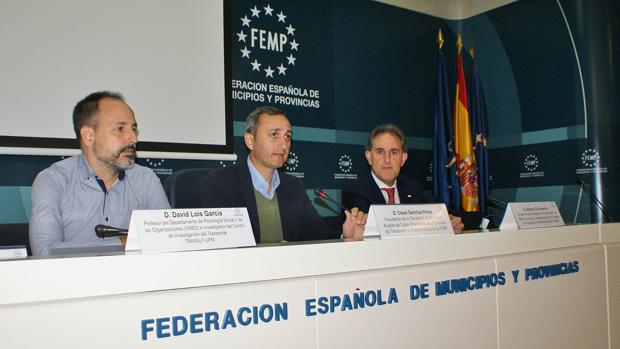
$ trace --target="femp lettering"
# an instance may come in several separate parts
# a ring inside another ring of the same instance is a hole
[[[260,29],[252,28],[251,31],[251,47],[256,47],[257,41],[259,49],[281,52],[283,51],[284,46],[287,42],[287,38],[286,34],[268,31]]]

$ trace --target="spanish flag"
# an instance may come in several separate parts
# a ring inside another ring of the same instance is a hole
[[[455,136],[454,141],[457,169],[457,174],[461,191],[461,202],[462,210],[466,212],[473,212],[479,210],[478,199],[478,190],[477,171],[470,124],[468,108],[468,101],[464,74],[461,55],[462,43],[460,34],[457,40],[457,78],[453,119]]]

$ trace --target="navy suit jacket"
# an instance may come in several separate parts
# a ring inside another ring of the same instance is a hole
[[[372,177],[371,172],[368,172],[354,181],[349,181],[345,186],[342,193],[342,202],[344,206],[351,209],[355,207],[367,213],[371,204],[387,204],[383,195],[380,189]],[[425,203],[422,186],[419,182],[412,178],[402,174],[397,177],[397,186],[400,202],[404,204]]]
[[[383,196],[381,191],[372,177],[371,172],[360,177],[355,181],[350,181],[343,190],[342,195],[342,204],[349,209],[355,207],[367,213],[371,204],[387,204]],[[397,178],[397,186],[401,204],[407,204],[426,203],[423,194],[423,189],[421,183],[410,177],[401,174]],[[461,212],[457,214],[461,218],[466,230],[477,229],[484,214],[477,212]],[[341,220],[345,219],[341,216]]]
[[[325,222],[312,205],[306,194],[304,184],[300,179],[279,172],[280,183],[276,191],[279,207],[284,240],[289,241],[319,240],[326,239],[336,239],[340,237],[341,232],[336,230]],[[236,165],[216,170],[208,174],[205,178],[201,192],[202,207],[209,208],[238,207],[247,207],[256,242],[260,243],[260,227],[254,189],[247,163],[244,158]]]

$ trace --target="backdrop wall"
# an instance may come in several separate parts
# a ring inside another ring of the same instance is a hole
[[[246,154],[243,144],[243,122],[249,111],[260,105],[271,104],[285,109],[295,127],[292,152],[284,171],[303,178],[308,188],[321,186],[338,198],[344,182],[369,169],[363,157],[363,148],[369,131],[380,122],[393,122],[401,125],[409,137],[410,157],[404,172],[424,182],[427,190],[431,189],[430,172],[435,86],[436,32],[441,27],[446,37],[445,52],[450,87],[454,87],[456,34],[462,33],[465,47],[475,46],[476,66],[483,84],[489,128],[491,194],[505,201],[552,200],[557,202],[566,221],[573,221],[579,196],[576,178],[582,176],[608,205],[613,216],[620,216],[620,190],[611,177],[618,172],[618,146],[612,140],[620,131],[618,118],[620,77],[613,67],[618,65],[620,4],[611,0],[584,3],[580,1],[522,0],[461,20],[448,20],[373,1],[257,1],[235,0],[231,2],[230,31],[231,80],[235,154],[244,161]],[[61,157],[0,156],[0,223],[26,222],[30,212],[30,185],[38,172]],[[163,179],[171,173],[184,168],[228,166],[234,162],[141,158],[139,163],[150,167]],[[577,222],[587,222],[598,219],[598,213],[583,196]],[[334,215],[329,209],[319,208],[323,215]],[[471,62],[464,55],[466,73]]]

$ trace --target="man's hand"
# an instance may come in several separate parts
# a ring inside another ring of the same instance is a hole
[[[449,215],[450,220],[454,231],[454,233],[458,234],[462,232],[464,229],[464,225],[462,222],[461,218],[457,216]]]
[[[343,239],[346,241],[359,241],[363,240],[363,237],[367,216],[364,212],[358,210],[358,208],[354,208],[349,211],[345,210],[346,219],[342,226],[343,234]]]

